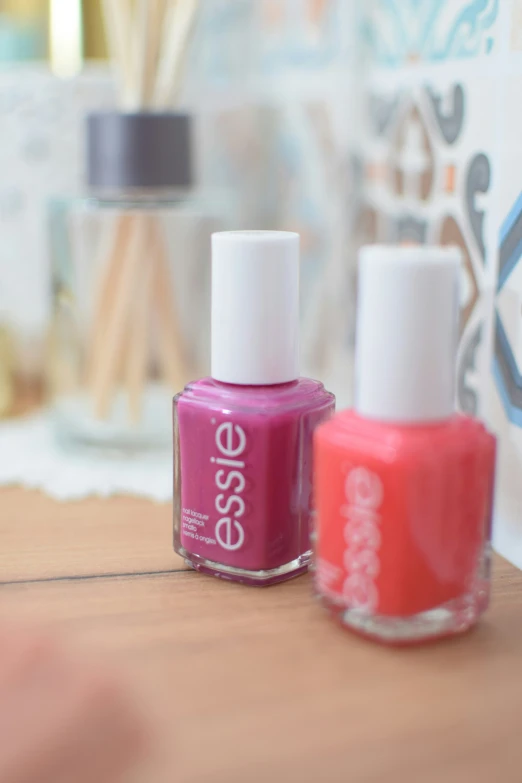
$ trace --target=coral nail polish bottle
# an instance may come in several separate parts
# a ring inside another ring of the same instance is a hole
[[[298,377],[299,296],[299,237],[295,233],[272,231],[238,231],[213,234],[212,241],[212,306],[211,377],[191,383],[174,400],[174,548],[193,568],[223,578],[260,586],[288,579],[307,570],[311,558],[310,535],[312,488],[313,428],[333,413],[335,400],[318,381]]]
[[[315,434],[315,498],[318,511],[316,588],[324,604],[346,627],[382,642],[400,644],[418,642],[464,631],[475,623],[488,604],[490,584],[490,539],[496,441],[477,420],[454,412],[455,372],[459,295],[458,286],[460,257],[457,249],[369,246],[360,251],[355,406],[324,423]]]

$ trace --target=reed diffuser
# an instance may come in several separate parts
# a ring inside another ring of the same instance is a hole
[[[197,12],[197,0],[104,0],[104,17],[111,58],[119,87],[120,110],[89,114],[86,126],[86,164],[89,194],[81,199],[55,199],[50,212],[55,301],[52,348],[51,379],[59,438],[85,445],[114,449],[156,448],[170,444],[170,400],[196,372],[206,369],[208,329],[204,319],[208,309],[210,232],[226,225],[226,206],[220,198],[219,208],[194,187],[191,117],[176,107],[187,48]]]

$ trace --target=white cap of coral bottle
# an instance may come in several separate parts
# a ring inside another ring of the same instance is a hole
[[[461,257],[459,249],[424,246],[374,246],[362,247],[359,257],[359,283],[356,343],[355,382],[355,409],[362,416],[378,420],[401,423],[419,423],[446,419],[453,414],[455,407],[455,372],[459,310],[459,272]]]

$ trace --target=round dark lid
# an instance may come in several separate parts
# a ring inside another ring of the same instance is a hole
[[[147,188],[173,188],[191,186],[192,180],[191,118],[187,115],[179,113],[122,113],[114,112],[91,113],[87,117],[87,177],[89,186],[102,189]]]

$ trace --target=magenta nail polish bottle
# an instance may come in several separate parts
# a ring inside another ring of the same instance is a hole
[[[299,302],[299,238],[296,233],[271,231],[237,231],[212,235],[212,377],[191,383],[174,400],[174,549],[195,569],[227,579],[255,585],[266,585],[294,577],[308,569],[311,557],[310,532],[312,509],[312,433],[316,426],[334,412],[335,399],[319,382],[299,377],[298,360]]]

